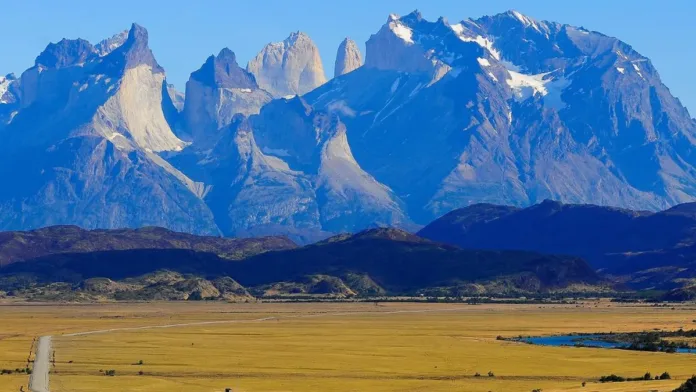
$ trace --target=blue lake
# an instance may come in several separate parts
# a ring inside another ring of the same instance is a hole
[[[562,346],[571,346],[582,345],[586,347],[605,348],[623,348],[627,346],[624,344],[604,341],[597,335],[565,335],[561,336],[530,337],[519,339],[519,341],[525,342],[531,344],[538,345],[559,347]],[[680,348],[676,350],[679,353],[696,353],[696,349],[690,349]]]

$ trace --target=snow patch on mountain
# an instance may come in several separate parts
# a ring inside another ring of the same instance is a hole
[[[402,23],[398,21],[394,21],[389,24],[389,26],[393,33],[407,43],[414,44],[413,38],[413,31],[408,27]]]
[[[524,15],[517,11],[513,10],[512,9],[511,13],[514,17],[518,19],[525,27],[531,27],[540,33],[542,33],[542,32],[539,26],[535,20]]]
[[[489,51],[492,56],[497,60],[501,61],[501,56],[499,51],[494,48],[494,43],[491,39],[484,37],[480,35],[470,36],[465,33],[469,32],[463,24],[459,23],[460,24],[450,25],[450,27],[455,33],[459,39],[465,42],[474,42],[483,48]]]
[[[7,78],[3,76],[0,76],[0,103],[7,103],[4,98],[4,95],[8,92],[11,81]]]
[[[104,57],[120,47],[127,41],[129,33],[130,31],[126,30],[122,32],[104,40],[95,45],[94,49],[100,57]]]
[[[531,97],[538,95],[544,96],[548,93],[543,78],[548,74],[528,75],[509,70],[508,72],[510,76],[506,81],[514,93],[516,99],[521,102]]]
[[[632,65],[634,69],[640,77],[644,79],[643,75],[640,68],[637,64],[633,63],[632,64]]]
[[[530,98],[537,96],[541,96],[546,107],[557,109],[561,109],[566,106],[561,97],[563,91],[571,82],[563,77],[554,78],[551,73],[545,73],[533,75],[524,74],[516,71],[508,70],[510,77],[506,81],[508,85],[512,90],[515,98],[518,102],[522,102]]]
[[[490,67],[491,65],[491,63],[487,60],[489,59],[483,58],[477,58],[478,63],[483,67]]]

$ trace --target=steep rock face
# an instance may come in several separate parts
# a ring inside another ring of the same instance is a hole
[[[103,57],[109,54],[124,44],[128,40],[129,34],[129,30],[124,30],[124,31],[102,41],[95,45],[95,50],[99,56]]]
[[[334,78],[351,72],[362,66],[362,55],[356,43],[351,38],[346,38],[339,46],[335,63]]]
[[[268,44],[256,57],[249,62],[247,70],[254,75],[258,84],[262,89],[267,91],[275,98],[297,95],[303,95],[326,83],[326,78],[318,49],[310,37],[300,31],[292,34],[282,42]]]
[[[347,126],[353,152],[364,169],[408,202],[410,215],[423,223],[455,208],[479,202],[525,206],[550,197],[567,202],[625,206],[640,209],[654,209],[694,199],[696,181],[693,156],[696,127],[687,112],[661,82],[650,62],[619,40],[571,26],[537,21],[513,11],[499,15],[450,24],[444,19],[428,23],[417,12],[401,18],[392,15],[383,28],[368,41],[365,66],[328,83],[305,98],[316,107],[338,113]]]
[[[206,199],[224,233],[235,235],[282,233],[302,241],[324,237],[326,232],[351,231],[377,224],[406,225],[411,224],[401,210],[400,203],[390,190],[363,171],[354,159],[347,142],[345,126],[334,116],[315,111],[299,98],[288,100],[277,100],[265,106],[258,115],[247,119],[239,117],[225,130],[225,136],[207,157],[198,160],[203,181],[214,185]]]
[[[225,48],[216,56],[209,57],[204,65],[197,71],[191,74],[190,79],[187,83],[184,110],[184,134],[193,141],[196,146],[203,148],[212,144],[217,140],[219,130],[230,124],[236,114],[247,116],[258,114],[260,108],[272,99],[269,93],[259,88],[253,75],[240,67],[237,63],[235,54],[230,50]]]
[[[167,94],[172,103],[172,105],[176,108],[177,112],[183,111],[185,102],[185,93],[178,91],[175,86],[171,84],[167,84],[166,88],[167,90]]]
[[[374,225],[391,225],[400,226],[410,224],[401,210],[400,202],[389,188],[378,182],[361,168],[354,158],[348,143],[345,126],[337,117],[315,111],[302,99],[296,98],[289,101],[282,100],[268,105],[258,117],[252,118],[254,134],[259,147],[265,154],[275,156],[286,162],[291,169],[303,172],[312,179],[317,201],[319,205],[321,227],[328,231],[353,231]]]
[[[164,74],[147,45],[147,31],[134,24],[123,44],[104,57],[99,57],[94,47],[82,40],[64,41],[51,45],[37,58],[36,65],[24,73],[21,79],[21,105],[11,122],[0,130],[4,142],[0,148],[0,177],[14,185],[0,190],[0,229],[24,229],[56,224],[75,224],[88,228],[136,227],[156,225],[182,231],[218,234],[212,215],[199,196],[204,193],[203,184],[196,184],[158,156],[156,152],[180,150],[186,145],[173,134],[164,116]]]

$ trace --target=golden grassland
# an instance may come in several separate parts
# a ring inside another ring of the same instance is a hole
[[[543,347],[496,340],[496,336],[543,335],[577,332],[639,331],[654,329],[695,328],[696,308],[689,306],[668,308],[602,303],[579,306],[539,305],[365,304],[204,304],[176,303],[55,306],[0,306],[1,335],[13,337],[0,340],[0,363],[24,363],[34,335],[53,334],[57,362],[51,376],[51,392],[94,391],[125,391],[172,392],[224,391],[225,386],[237,391],[434,391],[590,391],[670,391],[696,371],[696,355],[652,353],[604,349]],[[223,320],[230,323],[103,333],[72,337],[60,336],[70,332]],[[655,375],[668,370],[675,380],[605,384],[594,382],[602,375],[642,376],[647,370]],[[0,391],[17,391],[27,377],[0,376]],[[116,377],[101,376],[100,370],[116,369]],[[276,319],[252,321],[272,316]],[[487,377],[490,370],[496,377]]]

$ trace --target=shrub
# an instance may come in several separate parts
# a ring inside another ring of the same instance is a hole
[[[669,380],[671,379],[671,375],[667,372],[663,372],[659,377],[660,380]]]
[[[603,383],[610,382],[625,382],[626,380],[625,378],[614,374],[612,374],[608,376],[602,376],[599,381]]]
[[[488,377],[495,377],[494,373],[491,371],[488,372]]]
[[[648,372],[644,375],[643,379],[646,380],[651,380],[652,378],[652,376],[650,372]]]
[[[672,392],[692,392],[696,391],[696,376],[693,376],[685,382],[679,387]]]

